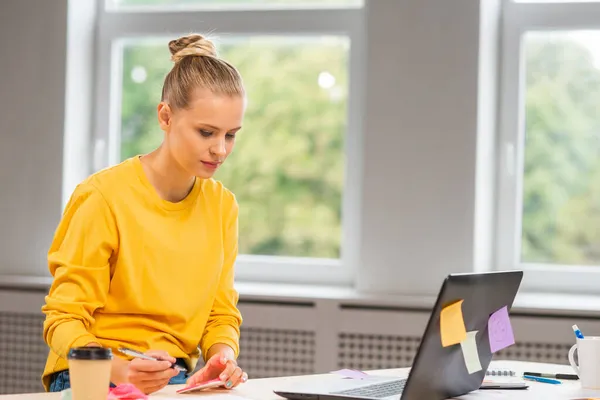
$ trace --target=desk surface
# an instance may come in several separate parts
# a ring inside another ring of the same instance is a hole
[[[311,376],[284,377],[261,379],[252,379],[232,390],[220,392],[208,392],[200,394],[184,394],[178,395],[174,392],[182,386],[174,385],[168,386],[159,392],[152,394],[149,398],[164,399],[210,399],[233,400],[283,400],[272,392],[273,388],[310,380]],[[528,382],[530,386],[529,390],[509,391],[486,390],[478,391],[459,397],[462,400],[507,399],[514,399],[575,400],[586,396],[591,397],[600,397],[600,391],[581,390],[578,381],[564,381],[560,386],[534,382]],[[562,373],[572,373],[571,367],[567,365],[546,364],[511,361],[493,361],[492,368],[509,368],[520,374],[526,371],[535,372]],[[20,395],[0,396],[2,400],[30,400],[37,399],[44,400],[61,399],[60,393],[37,393]],[[386,375],[407,376],[408,368],[370,371],[371,374]],[[337,376],[332,374],[330,378],[336,380]]]

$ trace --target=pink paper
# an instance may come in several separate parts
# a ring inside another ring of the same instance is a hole
[[[515,344],[515,340],[510,321],[507,306],[504,306],[491,315],[488,321],[488,328],[490,348],[491,352],[494,353],[507,347]]]
[[[107,400],[118,400],[125,399],[129,400],[140,399],[145,400],[149,397],[143,393],[136,387],[132,384],[120,384],[115,387],[110,389]]]
[[[358,370],[346,369],[342,369],[340,370],[330,372],[333,373],[338,374],[348,378],[357,379],[363,379],[368,376],[366,373]]]

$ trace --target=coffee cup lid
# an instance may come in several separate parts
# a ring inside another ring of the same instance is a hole
[[[68,354],[68,359],[77,360],[107,360],[112,359],[112,352],[110,348],[94,347],[78,347],[74,348],[71,348]]]

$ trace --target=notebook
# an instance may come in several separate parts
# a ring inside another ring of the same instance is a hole
[[[508,377],[512,377],[516,376],[516,372],[508,369],[502,368],[493,368],[487,370],[485,375],[488,376],[497,376]]]
[[[487,370],[485,374],[489,379],[485,379],[482,383],[480,389],[512,389],[519,390],[528,388],[528,386],[522,379],[518,378],[516,372],[512,370],[504,368],[491,368]]]

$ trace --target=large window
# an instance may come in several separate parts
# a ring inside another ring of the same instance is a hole
[[[545,3],[537,1],[533,3],[505,1],[504,17],[501,134],[503,154],[500,173],[498,236],[498,267],[525,268],[527,287],[542,290],[596,291],[600,280],[600,23],[594,18],[600,14],[600,3],[559,2]]]
[[[97,78],[96,169],[157,148],[163,137],[156,121],[156,110],[164,77],[172,66],[167,46],[168,40],[192,31],[205,34],[215,41],[220,56],[239,68],[245,82],[249,101],[243,129],[238,136],[235,150],[215,177],[235,193],[240,204],[240,255],[238,265],[238,276],[251,279],[327,282],[346,282],[352,277],[351,258],[355,259],[352,240],[353,215],[349,213],[355,200],[355,175],[350,170],[353,165],[353,137],[359,134],[356,103],[352,95],[361,81],[358,75],[362,11],[359,0],[295,1],[133,0],[108,0],[100,12],[99,47],[100,64]]]
[[[363,0],[106,0],[107,9],[112,10],[130,10],[135,9],[150,10],[171,11],[179,9],[188,10],[223,10],[231,9],[235,10],[246,9],[263,9],[267,8],[276,9],[284,9],[288,8],[299,9],[342,7],[358,7],[362,6]]]

